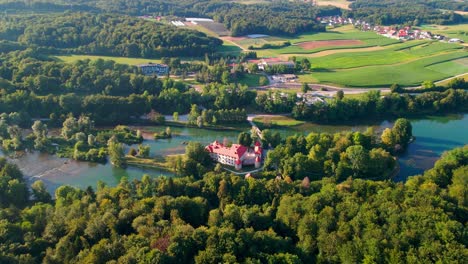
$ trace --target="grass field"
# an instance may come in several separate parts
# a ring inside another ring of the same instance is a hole
[[[53,56],[56,58],[62,61],[67,63],[71,63],[75,62],[79,60],[87,60],[85,59],[94,60],[101,59],[108,60],[112,60],[120,64],[135,65],[149,63],[160,63],[161,61],[157,59],[151,59],[133,58],[119,57],[103,56],[81,55],[68,55],[66,56]]]
[[[293,118],[286,116],[281,116],[277,115],[279,116],[273,116],[257,117],[253,119],[253,122],[257,124],[259,127],[264,128],[272,127],[277,126],[285,126],[289,127],[293,126],[297,126],[305,123],[305,122],[293,119]]]
[[[264,44],[278,44],[287,41],[291,42],[291,46],[279,49],[256,50],[256,51],[259,56],[276,56],[282,54],[310,54],[322,51],[339,49],[362,48],[380,46],[385,46],[400,43],[400,41],[384,37],[374,33],[375,32],[365,32],[354,29],[352,25],[349,25],[329,30],[327,32],[303,34],[293,38],[287,37],[275,37],[271,36],[262,38],[249,39],[249,38],[234,41],[235,43],[247,49],[250,46],[260,46]],[[349,45],[332,45],[311,49],[305,49],[299,46],[300,43],[315,41],[326,41],[333,40],[358,40],[362,42],[361,44]]]
[[[396,65],[373,66],[365,67],[361,67],[344,70],[328,71],[316,72],[311,74],[320,82],[325,83],[337,84],[354,87],[387,87],[394,83],[406,86],[415,86],[426,80],[436,81],[467,72],[467,67],[460,63],[453,62],[459,59],[468,57],[468,52],[453,52],[451,53],[428,57]]]
[[[426,56],[444,52],[452,51],[464,48],[460,45],[455,44],[451,43],[433,42],[428,42],[421,45],[414,46],[403,50],[402,51],[406,52],[406,53],[418,56]]]
[[[451,80],[443,80],[445,81],[438,82],[437,85],[444,86],[448,85]],[[467,73],[462,76],[461,76],[457,78],[461,78],[464,79],[466,81],[468,81],[468,73]]]
[[[217,49],[217,52],[222,53],[225,55],[227,54],[230,55],[238,55],[242,50],[241,48],[231,43],[224,41],[222,46]]]
[[[259,86],[259,80],[262,75],[256,74],[244,74],[243,78],[240,78],[238,81],[240,84],[245,85],[249,87],[254,87]]]
[[[380,50],[382,51],[364,52],[348,53],[328,55],[328,56],[319,57],[312,59],[313,70],[327,70],[344,69],[368,66],[377,65],[384,65],[401,63],[407,61],[417,58],[417,56],[405,53],[406,52],[396,52],[389,50]]]
[[[320,6],[325,6],[329,5],[338,7],[344,9],[350,9],[349,6],[352,2],[350,2],[346,0],[316,0],[316,4]]]
[[[298,79],[302,82],[317,83],[326,83],[344,87],[387,87],[394,83],[398,83],[404,86],[415,86],[426,80],[437,81],[468,72],[467,52],[463,50],[463,46],[458,44],[424,40],[403,42],[383,37],[373,32],[360,32],[349,26],[345,26],[323,33],[302,35],[290,40],[294,44],[311,41],[332,40],[341,40],[350,39],[362,41],[366,44],[351,46],[330,46],[312,50],[307,50],[295,45],[286,48],[275,50],[266,50],[262,55],[278,56],[284,59],[293,56],[300,58],[308,58],[311,62],[313,71],[309,74],[300,74]],[[445,30],[458,33],[466,27],[466,25],[438,27],[441,33]]]

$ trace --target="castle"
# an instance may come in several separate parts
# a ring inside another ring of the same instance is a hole
[[[241,170],[243,166],[254,165],[256,169],[261,167],[262,159],[262,154],[263,150],[260,143],[258,142],[255,143],[254,148],[246,147],[242,145],[238,144],[232,144],[231,146],[227,146],[217,141],[215,141],[204,148],[209,152],[210,156],[213,160],[222,164],[233,166],[237,170]]]

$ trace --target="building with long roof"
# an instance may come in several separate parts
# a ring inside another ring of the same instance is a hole
[[[261,164],[262,158],[262,154],[263,150],[260,143],[256,141],[254,148],[246,147],[239,144],[233,144],[229,146],[226,146],[218,141],[215,141],[204,148],[209,153],[211,158],[216,162],[227,165],[235,167],[236,170],[240,170],[245,165],[253,165],[257,168],[259,168]]]

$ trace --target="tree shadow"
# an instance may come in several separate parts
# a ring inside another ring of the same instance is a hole
[[[312,72],[334,72],[336,71],[326,68],[314,68],[313,67]]]

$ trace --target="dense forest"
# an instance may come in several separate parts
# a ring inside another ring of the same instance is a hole
[[[50,11],[56,11],[61,12],[65,9],[72,11],[90,11],[91,7],[97,7],[91,11],[103,13],[117,13],[131,15],[166,15],[184,17],[211,17],[220,22],[225,24],[232,32],[233,36],[257,33],[283,35],[292,35],[304,32],[323,31],[326,29],[314,19],[318,16],[337,15],[342,14],[338,8],[330,7],[315,7],[309,4],[300,3],[276,2],[266,5],[261,4],[247,5],[232,3],[229,1],[222,2],[216,1],[195,1],[191,0],[177,1],[168,1],[164,0],[154,1],[141,0],[137,1],[119,1],[69,1],[67,6],[67,1],[45,1],[50,3]],[[7,2],[2,4],[2,0],[0,0],[0,7],[4,6],[4,10],[12,9],[12,12],[19,11],[21,12],[28,9],[37,10],[46,10],[46,3],[30,1],[26,2]]]
[[[310,105],[303,103],[294,106],[292,111],[294,118],[324,123],[329,122],[340,122],[353,120],[378,118],[387,117],[396,117],[437,113],[456,112],[458,111],[463,112],[468,110],[468,92],[461,87],[458,89],[451,89],[441,92],[427,92],[416,95],[392,93],[389,95],[381,96],[380,91],[371,91],[365,94],[364,99],[344,98],[336,97],[335,99],[325,103],[318,103]]]
[[[445,153],[432,169],[421,176],[410,177],[405,183],[365,180],[349,178],[338,183],[334,177],[312,182],[308,178],[292,181],[289,177],[275,176],[243,179],[220,172],[209,172],[199,179],[191,177],[152,179],[145,175],[141,181],[128,182],[125,177],[117,187],[108,187],[101,182],[96,189],[81,190],[66,186],[58,187],[53,202],[42,181],[35,182],[29,192],[22,174],[17,167],[0,158],[0,263],[129,263],[327,263],[350,262],[383,263],[428,263],[437,262],[466,263],[468,252],[466,248],[466,227],[467,215],[466,176],[468,172],[468,146]]]
[[[316,22],[316,16],[339,15],[340,13],[339,9],[333,8],[323,8],[319,9],[310,5],[293,4],[289,3],[276,3],[267,5],[247,5],[247,6],[235,4],[227,5],[220,5],[216,7],[207,8],[206,13],[214,18],[215,20],[225,24],[231,31],[231,36],[239,36],[256,33],[275,35],[295,35],[306,32],[318,32],[325,31],[325,27]]]
[[[461,2],[444,0],[442,1],[414,0],[357,0],[351,4],[352,11],[345,12],[346,16],[363,19],[367,22],[380,25],[408,24],[416,26],[423,23],[430,24],[453,24],[460,23],[468,19],[452,11],[444,11],[440,9],[453,10],[468,10],[468,3],[462,1]]]
[[[0,9],[15,13],[32,11],[41,12],[61,12],[65,11],[82,12],[117,13],[131,15],[167,15],[185,17],[211,17],[223,23],[237,35],[262,32],[266,34],[293,34],[308,31],[317,31],[324,30],[313,21],[316,16],[340,15],[341,11],[334,7],[316,7],[306,3],[286,1],[273,1],[267,4],[258,4],[244,5],[230,1],[194,0],[171,1],[165,0],[152,1],[148,0],[129,1],[121,0],[106,1],[102,0],[34,0],[30,1],[20,0],[0,0]],[[422,23],[447,24],[464,22],[467,18],[453,12],[455,10],[468,11],[468,4],[464,1],[436,0],[418,0],[414,1],[402,0],[356,0],[351,3],[352,10],[343,10],[344,16],[359,18],[371,23],[384,25],[401,24],[409,24],[418,25]]]
[[[88,115],[98,124],[126,124],[153,110],[160,113],[169,114],[176,112],[184,114],[189,112],[193,104],[202,105],[209,110],[202,123],[213,123],[213,115],[222,123],[229,121],[222,112],[212,112],[240,108],[256,108],[262,112],[277,113],[293,112],[294,118],[319,122],[336,122],[356,120],[363,118],[391,118],[421,114],[429,114],[447,112],[466,111],[468,96],[466,90],[466,80],[454,79],[448,86],[449,90],[434,91],[428,90],[424,93],[416,95],[393,93],[383,96],[373,90],[360,99],[352,99],[337,97],[324,103],[308,105],[297,98],[295,94],[282,94],[278,92],[257,93],[240,84],[235,84],[235,75],[241,75],[243,71],[233,73],[229,72],[225,61],[211,61],[203,65],[197,77],[207,82],[203,88],[197,91],[180,81],[175,81],[169,78],[158,78],[144,75],[135,67],[104,60],[86,60],[73,63],[62,63],[44,55],[38,50],[29,48],[22,51],[11,52],[0,55],[0,113],[20,112],[26,117],[52,118],[58,124],[64,121],[69,112],[76,116]],[[238,122],[237,117],[230,121]]]
[[[137,67],[118,64],[114,62],[100,59],[93,61],[88,60],[78,61],[74,63],[65,63],[44,55],[38,49],[29,49],[0,54],[0,112],[19,112],[31,117],[52,118],[59,123],[63,121],[69,113],[79,116],[83,114],[89,115],[98,124],[110,124],[127,123],[153,110],[165,114],[172,114],[173,112],[188,113],[192,104],[202,104],[206,107],[214,110],[231,109],[253,105],[257,92],[248,90],[246,86],[233,83],[228,79],[225,83],[207,84],[203,91],[198,92],[190,88],[183,82],[167,78],[161,78],[143,75]],[[223,73],[228,73],[224,66],[220,66],[221,71],[216,70],[216,76],[222,77]],[[219,66],[208,65],[208,69],[213,69]],[[221,113],[219,122],[226,120]]]
[[[69,14],[54,15],[8,16],[0,19],[0,38],[5,40],[14,41],[27,45],[34,45],[58,50],[59,52],[85,54],[108,55],[151,58],[176,56],[180,57],[187,56],[200,56],[214,52],[217,47],[222,45],[222,41],[216,38],[206,36],[205,34],[194,30],[180,29],[171,26],[123,16],[107,15],[95,15],[80,13],[73,13]]]

